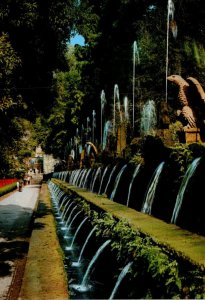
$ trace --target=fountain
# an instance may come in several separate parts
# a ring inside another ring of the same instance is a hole
[[[113,112],[113,134],[115,137],[116,131],[116,108],[117,106],[117,111],[120,115],[120,119],[122,122],[121,110],[120,103],[119,92],[119,88],[117,84],[115,84],[114,87],[114,97]]]
[[[71,243],[69,247],[66,247],[66,250],[72,250],[73,249],[73,245],[77,235],[81,228],[84,224],[88,218],[89,217],[85,217],[82,221],[77,228],[77,229],[74,235]]]
[[[159,178],[163,168],[164,164],[162,161],[156,169],[151,180],[146,193],[145,198],[141,211],[148,214],[151,214],[152,206],[154,199],[155,193]]]
[[[103,137],[102,150],[105,150],[107,148],[108,144],[109,135],[110,135],[113,130],[112,122],[110,120],[106,121],[106,122],[104,126]]]
[[[176,224],[179,213],[182,205],[184,194],[185,192],[190,179],[193,175],[196,169],[200,162],[201,158],[201,157],[194,159],[193,161],[188,168],[184,176],[178,193],[175,205],[172,216],[171,220],[171,224],[172,223]]]
[[[141,115],[141,119],[140,130],[142,136],[147,135],[155,135],[156,131],[157,121],[156,111],[155,102],[152,100],[148,100],[144,105]]]
[[[99,228],[95,226],[90,229],[88,233],[86,233],[85,239],[79,234],[81,229],[83,229],[85,224],[88,223],[88,218],[85,214],[80,223],[75,230],[76,231],[72,230],[71,235],[72,240],[69,246],[67,246],[67,250],[71,250],[73,251],[68,251],[70,256],[69,261],[71,266],[78,271],[71,271],[72,275],[74,272],[76,277],[78,273],[81,274],[78,278],[71,279],[70,288],[78,293],[82,294],[82,299],[91,299],[84,293],[92,293],[88,295],[93,295],[97,296],[99,285],[101,285],[97,278],[100,277],[99,271],[94,269],[95,264],[100,254],[104,251],[105,247],[109,244],[113,246],[117,242],[111,243],[111,239],[107,239],[97,250],[91,259],[88,265],[84,256],[88,254],[83,252],[85,252],[85,248],[89,246],[91,248],[93,247],[89,242],[95,231],[98,232]],[[151,214],[152,210],[152,205],[155,200],[155,196],[156,188],[158,184],[160,174],[163,175],[162,171],[166,163],[163,161],[156,166],[152,176],[146,176],[151,178],[150,182],[147,181],[147,186],[146,191],[144,194],[145,204],[143,205],[145,213]],[[128,165],[124,164],[122,167],[119,163],[110,167],[110,172],[109,176],[105,176],[108,175],[108,165],[104,170],[103,174],[101,177],[101,182],[99,187],[98,192],[103,188],[102,180],[105,184],[108,190],[107,186],[109,181],[109,189],[116,192],[119,187],[119,180],[126,168],[126,175],[128,170]],[[101,290],[99,294],[108,298],[106,299],[114,299],[118,295],[124,295],[125,291],[123,286],[119,289],[120,284],[121,284],[130,268],[133,263],[131,262],[126,264],[124,268],[121,268],[122,271],[118,277],[116,282],[110,282],[110,286],[106,287],[106,291],[104,294]],[[129,205],[130,196],[133,192],[133,185],[134,179],[140,179],[138,178],[145,175],[142,174],[154,169],[154,167],[150,168],[145,167],[143,164],[138,164],[134,169],[132,168],[132,174],[129,181],[123,184],[123,189],[128,190],[126,202]],[[68,196],[67,203],[65,198],[61,191],[55,187],[55,194],[57,198],[55,201],[55,206],[58,211],[58,206],[61,207],[61,211],[65,211],[65,206],[66,208],[70,205],[66,204],[71,200]],[[83,175],[84,181],[86,178],[86,176],[89,171],[85,172],[82,169],[81,172],[73,171],[75,174],[76,183],[79,185]],[[95,171],[92,171],[92,178],[89,182],[89,186],[93,191],[93,185],[98,168],[96,168]],[[141,289],[140,284],[136,291],[137,298],[143,298],[144,294],[140,294]],[[191,169],[195,171],[197,166],[198,166],[201,159],[197,159],[193,164],[196,167]],[[94,283],[91,278],[91,273],[95,271],[96,275]],[[112,270],[116,276],[118,272],[116,271],[118,267],[116,262],[114,266],[116,270]],[[190,172],[185,173],[188,174],[193,177],[196,171]],[[113,231],[113,225],[111,228],[105,232],[106,234]],[[132,283],[134,287],[141,278],[136,278],[137,281]],[[73,199],[74,206],[75,208],[78,202]],[[76,255],[79,248],[81,248],[80,254]],[[138,189],[141,189],[141,186],[136,184]],[[96,238],[93,238],[91,243],[95,242]],[[115,193],[116,199],[114,200],[118,201],[117,193],[116,195]],[[155,252],[156,244],[153,250],[153,255]],[[123,234],[126,240],[127,233]],[[116,173],[116,177],[113,181],[114,175]],[[147,247],[150,248],[149,242]],[[149,269],[149,261],[148,264],[147,268]],[[139,168],[141,172],[139,176]],[[78,207],[82,213],[80,206]],[[112,232],[112,236],[116,235]],[[106,273],[102,275],[106,277]],[[109,202],[113,199],[108,199]],[[104,236],[105,239],[109,236]],[[112,257],[115,257],[114,252]],[[151,299],[154,295],[156,294],[152,294]],[[78,178],[77,179],[76,174],[78,174]],[[129,244],[129,237],[127,241]],[[144,263],[146,266],[146,259]],[[97,270],[99,266],[99,262],[98,261],[98,265]],[[83,277],[80,276],[84,273]],[[166,173],[168,170],[166,167]],[[70,177],[72,179],[72,173]],[[97,194],[96,197],[100,197]],[[146,201],[148,205],[145,205]],[[70,212],[68,218],[70,218]],[[76,283],[72,283],[73,280]],[[139,294],[137,293],[139,288]],[[111,288],[111,283],[112,285],[112,291]],[[82,181],[82,186],[84,184]],[[185,189],[188,185],[187,183]],[[76,242],[76,237],[78,238]],[[77,247],[72,247],[75,245]],[[124,186],[127,185],[127,188]],[[116,172],[112,172],[115,170]],[[62,202],[64,203],[62,206]],[[98,236],[96,233],[96,237]],[[147,284],[149,285],[149,281]],[[71,221],[73,220],[74,216]]]
[[[122,175],[124,171],[127,166],[128,165],[124,165],[121,169],[116,178],[114,183],[114,187],[110,197],[111,200],[115,200],[114,199],[116,192],[117,189]]]
[[[101,92],[101,145],[103,145],[103,132],[102,134],[103,128],[103,116],[104,110],[106,103],[105,93],[103,89]]]
[[[88,283],[89,279],[90,273],[96,261],[99,257],[99,256],[103,251],[109,244],[112,241],[108,240],[101,245],[93,257],[89,264],[82,281],[80,285],[76,285],[76,284],[71,285],[72,288],[75,289],[80,292],[85,292],[91,289],[93,287]]]
[[[127,201],[126,205],[129,207],[129,204],[131,192],[133,183],[135,178],[139,172],[140,168],[140,166],[142,165],[138,164],[135,169],[131,180],[129,186],[128,192]]]
[[[132,262],[130,262],[122,269],[121,273],[120,273],[116,283],[110,296],[108,299],[110,300],[114,299],[114,298],[121,283],[124,278],[127,274],[132,264]]]
[[[133,102],[132,107],[133,105],[132,111],[133,109],[133,121],[132,119],[133,124],[133,128],[134,130],[135,122],[135,80],[136,58],[137,55],[137,61],[138,65],[140,63],[139,52],[138,48],[137,43],[138,42],[134,41],[133,46],[133,80],[132,78],[133,82],[133,93],[132,93],[133,98],[132,100]]]
[[[77,262],[73,262],[72,265],[73,266],[79,266],[81,262],[82,256],[87,245],[91,237],[96,229],[96,226],[92,228],[87,237],[82,247],[81,251],[79,255],[78,261]]]

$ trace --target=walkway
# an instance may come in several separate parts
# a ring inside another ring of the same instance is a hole
[[[37,185],[39,184],[26,185],[21,192],[16,191],[5,197],[0,198],[0,299],[3,300],[35,300],[56,300],[69,299],[67,288],[67,279],[65,274],[61,252],[56,233],[54,219],[51,209],[47,184]]]
[[[6,197],[2,197],[0,203],[0,299],[15,299],[15,295],[19,293],[20,286],[15,281],[15,291],[12,291],[12,286],[15,280],[21,281],[29,245],[29,240],[31,229],[32,216],[36,206],[40,188],[40,185],[30,185],[23,188],[22,192],[15,191]]]

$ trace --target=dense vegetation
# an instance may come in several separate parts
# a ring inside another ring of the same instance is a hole
[[[166,47],[167,41],[167,1],[145,0],[102,0],[98,1],[88,0],[79,1],[75,0],[53,0],[49,1],[31,0],[17,0],[13,1],[1,0],[0,7],[0,132],[1,137],[0,154],[0,176],[12,175],[21,167],[25,158],[31,156],[36,145],[41,144],[45,151],[63,159],[69,152],[78,128],[79,137],[88,134],[87,118],[92,119],[92,110],[96,111],[96,136],[100,141],[100,94],[103,89],[106,95],[105,118],[109,119],[112,114],[113,92],[114,84],[119,84],[121,102],[126,95],[130,102],[130,114],[132,110],[131,106],[133,81],[133,44],[135,40],[138,48],[138,55],[136,59],[135,93],[136,113],[136,129],[139,125],[139,107],[148,99],[152,99],[159,104],[165,100]],[[174,0],[175,9],[173,21],[170,16],[169,43],[169,74],[179,73],[185,78],[192,76],[197,78],[202,84],[205,82],[204,63],[205,52],[204,48],[205,26],[204,22],[205,10],[202,0]],[[68,46],[68,41],[74,32],[80,33],[85,39],[85,46]],[[176,88],[170,86],[168,104],[173,102],[177,92]]]

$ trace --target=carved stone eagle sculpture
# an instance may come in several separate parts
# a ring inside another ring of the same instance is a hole
[[[178,115],[182,115],[184,120],[185,126],[187,128],[199,128],[204,125],[205,113],[205,93],[200,83],[196,79],[192,77],[188,77],[186,81],[179,75],[172,75],[167,77],[167,81],[168,80],[174,83],[179,86],[178,98],[180,106],[180,108],[178,112]]]

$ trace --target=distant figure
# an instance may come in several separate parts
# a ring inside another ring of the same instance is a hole
[[[18,180],[16,183],[17,190],[18,189],[19,191],[19,185],[20,185]]]
[[[20,180],[19,185],[19,192],[23,191],[22,190],[23,184],[23,180]]]

